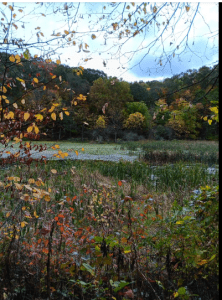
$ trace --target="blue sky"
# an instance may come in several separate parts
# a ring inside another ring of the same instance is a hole
[[[122,55],[120,59],[116,53],[118,49],[118,39],[114,39],[111,34],[106,36],[104,32],[98,31],[106,22],[106,15],[112,8],[104,2],[81,2],[79,9],[73,9],[73,13],[67,23],[67,15],[53,14],[50,7],[46,12],[44,6],[39,5],[36,13],[29,16],[24,17],[24,13],[30,11],[35,7],[34,2],[15,2],[16,10],[23,8],[23,13],[16,12],[15,20],[18,25],[18,29],[13,33],[29,41],[36,40],[36,28],[41,27],[38,31],[43,33],[44,37],[40,36],[42,40],[49,38],[53,32],[60,32],[64,34],[64,30],[74,29],[77,32],[82,32],[82,34],[76,35],[76,46],[68,46],[56,50],[56,54],[51,59],[56,59],[60,58],[61,62],[70,66],[82,66],[85,68],[90,68],[102,70],[109,76],[116,76],[130,82],[142,80],[144,81],[155,80],[160,80],[184,72],[189,69],[197,69],[204,65],[211,66],[218,61],[218,7],[217,3],[201,2],[192,27],[189,33],[189,37],[187,45],[190,49],[183,50],[182,44],[175,52],[169,63],[165,63],[164,55],[161,59],[162,61],[162,67],[159,61],[164,48],[165,53],[169,54],[172,48],[179,44],[188,28],[189,22],[195,11],[197,3],[193,2],[190,5],[190,10],[177,19],[178,20],[172,37],[172,28],[167,29],[162,36],[163,40],[163,44],[159,43],[149,49],[149,45],[159,34],[156,26],[150,26],[148,31],[144,32],[145,35],[139,34],[125,43],[122,49]],[[165,21],[169,8],[162,10],[163,16],[156,20],[160,23]],[[109,25],[113,22],[117,22],[121,16],[117,9],[113,16],[113,20],[109,20]],[[87,52],[79,51],[78,45],[81,43],[88,44]],[[0,5],[8,18],[11,12],[7,6]],[[29,49],[32,55],[36,54],[40,55],[44,54],[38,49]],[[96,39],[92,41],[91,34],[85,34],[89,29],[96,33]],[[65,3],[53,1],[55,7],[64,7]],[[96,24],[97,18],[105,15],[105,19]],[[78,22],[71,24],[75,14],[78,18]],[[148,8],[151,12],[155,4],[151,3]],[[119,12],[125,3],[119,3]],[[77,8],[79,4],[74,1],[73,6]],[[56,49],[58,45],[54,44],[52,48]],[[132,51],[135,51],[135,55],[131,57]],[[123,42],[128,39],[126,38],[119,41]],[[165,28],[161,23],[160,29]],[[136,1],[135,6],[141,3]],[[42,16],[41,13],[45,13],[46,17]],[[106,67],[102,64],[105,60]],[[28,22],[23,24],[24,19]],[[174,6],[178,3],[174,1]],[[156,3],[157,7],[161,3]],[[140,51],[136,51],[139,47]]]

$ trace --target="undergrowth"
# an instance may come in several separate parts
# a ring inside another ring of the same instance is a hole
[[[0,232],[0,299],[101,299],[218,299],[218,196],[218,171],[210,172],[207,166],[202,164],[188,166],[182,163],[171,165],[153,167],[142,162],[126,163],[109,163],[98,161],[53,161],[45,163],[34,162],[28,166],[13,166],[1,173],[0,182],[1,195]]]

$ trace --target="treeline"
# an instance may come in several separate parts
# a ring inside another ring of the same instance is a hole
[[[101,140],[136,140],[144,138],[161,139],[218,139],[218,123],[214,121],[206,122],[203,117],[212,115],[211,107],[217,105],[219,101],[219,84],[218,80],[219,65],[210,68],[205,66],[197,70],[191,70],[161,81],[156,80],[144,82],[142,81],[131,83],[115,78],[109,77],[102,71],[92,69],[74,68],[64,65],[59,65],[50,61],[44,61],[40,58],[21,59],[21,63],[17,64],[9,60],[10,55],[0,53],[1,62],[0,67],[0,82],[8,85],[6,96],[10,105],[16,108],[27,109],[33,113],[37,110],[51,109],[52,104],[69,112],[61,116],[55,113],[52,121],[41,124],[41,130],[44,134],[37,138],[54,139],[84,138]]]

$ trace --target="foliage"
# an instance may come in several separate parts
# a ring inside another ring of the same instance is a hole
[[[126,110],[128,114],[129,115],[138,112],[142,114],[145,118],[144,120],[147,131],[151,126],[151,120],[152,118],[146,105],[144,102],[130,102],[126,104],[127,108]]]
[[[96,128],[105,128],[106,127],[106,123],[104,117],[105,116],[99,116],[96,122]]]
[[[6,171],[6,176],[0,177],[1,187],[4,191],[4,209],[1,217],[0,268],[2,276],[1,289],[7,297],[22,297],[46,299],[49,291],[51,297],[58,299],[65,295],[68,299],[74,296],[80,298],[90,299],[114,297],[121,300],[127,295],[132,293],[142,298],[150,282],[152,287],[149,298],[156,299],[156,295],[162,299],[163,292],[165,298],[196,294],[202,297],[208,295],[209,299],[217,296],[218,258],[218,187],[201,186],[198,182],[203,182],[203,170],[191,168],[182,170],[181,165],[175,168],[173,180],[170,166],[155,172],[154,177],[161,177],[157,183],[166,196],[157,193],[155,184],[149,186],[149,192],[138,194],[142,181],[149,177],[148,183],[158,181],[152,179],[153,169],[139,162],[133,164],[85,161],[52,161],[45,164],[32,164],[28,175],[26,168],[16,167]],[[168,186],[177,182],[181,170],[181,183],[186,184],[187,195],[182,197],[177,187],[168,192]],[[19,199],[23,188],[26,192],[26,199]],[[17,281],[17,274],[23,274],[25,281]],[[213,289],[207,289],[206,284],[214,282]],[[10,196],[13,191],[16,202],[12,201]],[[164,201],[170,201],[165,212]],[[163,180],[170,179],[164,188]],[[54,192],[47,194],[50,188]],[[17,181],[22,177],[24,182]],[[10,277],[12,284],[7,283]],[[107,172],[110,177],[103,176]],[[205,181],[209,183],[209,176]],[[128,182],[131,177],[130,186]]]
[[[131,129],[142,129],[145,125],[145,118],[140,112],[136,112],[131,114],[130,114],[127,120],[125,121],[124,126],[125,127]]]

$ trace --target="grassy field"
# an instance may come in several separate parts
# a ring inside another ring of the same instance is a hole
[[[0,278],[4,278],[0,283],[0,299],[118,299],[218,299],[218,206],[219,202],[218,181],[218,166],[210,167],[209,160],[199,163],[188,163],[179,157],[173,164],[164,162],[159,155],[155,166],[146,160],[131,162],[73,161],[69,160],[40,162],[34,161],[29,166],[17,164],[1,171],[0,176]],[[193,142],[185,143],[181,141],[151,143],[147,142],[116,144],[74,144],[73,150],[84,147],[86,152],[102,148],[110,151],[116,147],[116,151],[142,151],[159,153],[166,151],[181,152],[187,144],[187,151],[192,151],[207,158],[206,152],[213,156],[218,152],[218,143],[210,142]],[[70,149],[70,143],[58,143],[63,151]]]

